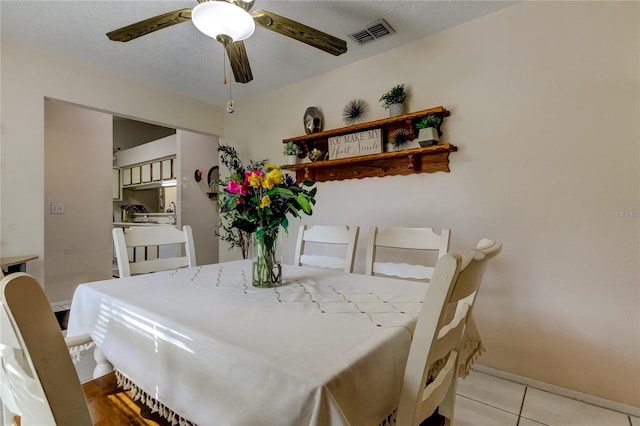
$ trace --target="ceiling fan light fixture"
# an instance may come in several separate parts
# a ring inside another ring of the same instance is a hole
[[[253,33],[255,29],[255,23],[251,15],[246,11],[240,7],[222,0],[204,2],[197,5],[192,9],[192,21],[198,30],[210,37],[216,39],[220,36],[227,36],[233,41],[240,41],[249,38]]]

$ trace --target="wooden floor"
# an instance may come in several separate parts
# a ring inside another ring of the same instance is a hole
[[[114,372],[83,384],[83,388],[94,426],[142,426],[146,425],[153,426],[171,426],[170,422],[150,410],[145,404],[132,399],[130,391],[124,391],[118,387]],[[420,426],[444,426],[444,418],[436,413],[429,418],[422,422]]]
[[[170,426],[170,423],[156,413],[151,413],[151,410],[144,404],[139,401],[133,401],[130,391],[124,391],[117,386],[115,374],[113,372],[106,375],[83,384],[83,388],[91,416],[94,426],[139,426],[143,425],[158,426]]]

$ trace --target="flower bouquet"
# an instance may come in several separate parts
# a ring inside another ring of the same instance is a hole
[[[289,223],[287,217],[289,213],[296,217],[300,217],[301,213],[311,215],[317,189],[312,187],[314,182],[306,180],[300,186],[289,175],[283,175],[278,166],[264,160],[250,163],[245,168],[233,147],[222,145],[218,148],[221,153],[221,161],[230,171],[231,175],[225,180],[221,181],[220,203],[220,219],[228,222],[222,229],[228,232],[224,239],[229,240],[229,232],[238,232],[232,235],[252,235],[255,246],[254,259],[252,265],[252,282],[254,286],[266,287],[281,284],[281,266],[276,254],[278,239],[278,233],[280,226],[287,232]]]

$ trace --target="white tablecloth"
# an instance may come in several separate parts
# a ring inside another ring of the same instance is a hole
[[[396,407],[413,328],[428,284],[320,269],[283,266],[284,286],[265,289],[251,287],[250,262],[237,261],[80,285],[74,294],[68,326],[68,336],[90,332],[99,348],[115,368],[142,390],[181,416],[199,425],[377,425]]]

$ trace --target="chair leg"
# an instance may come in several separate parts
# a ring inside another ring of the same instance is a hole
[[[444,425],[449,426],[453,424],[455,405],[457,377],[455,377],[450,384],[444,399],[439,407],[438,411],[444,418]]]
[[[103,376],[114,370],[113,369],[113,366],[104,356],[97,346],[94,346],[94,359],[96,362],[96,366],[93,373],[93,378],[95,379]]]

